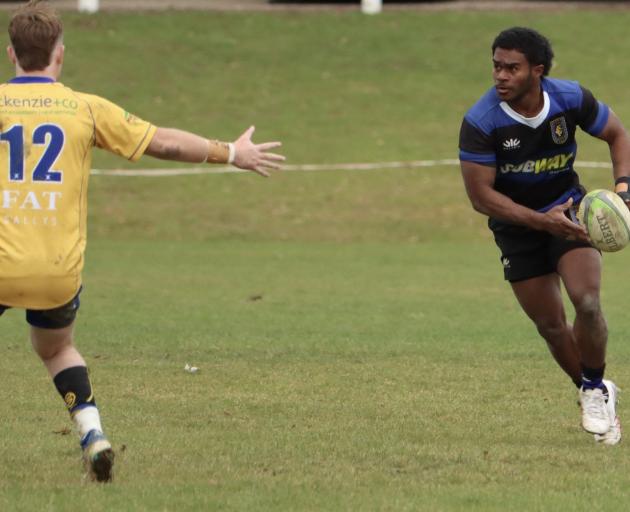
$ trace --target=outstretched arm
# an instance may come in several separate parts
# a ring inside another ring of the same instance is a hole
[[[620,193],[627,205],[630,201],[630,194],[628,194],[630,183],[630,138],[619,118],[611,110],[608,120],[604,128],[598,137],[608,143],[610,149],[611,159],[613,166],[613,173],[615,181],[615,192]]]
[[[461,161],[461,169],[467,193],[474,209],[486,215],[512,223],[526,226],[536,230],[546,231],[556,236],[564,238],[574,238],[588,242],[588,237],[584,228],[572,222],[564,215],[564,211],[572,205],[572,199],[551,209],[547,212],[541,213],[516,203],[507,196],[494,189],[494,182],[496,175],[496,169],[468,161]]]
[[[278,169],[280,162],[286,160],[284,156],[270,152],[270,150],[280,147],[281,142],[269,142],[255,145],[251,139],[255,129],[252,125],[235,142],[229,143],[212,140],[182,130],[158,127],[153,138],[146,149],[145,154],[160,159],[192,163],[218,163],[231,164],[239,168],[253,171],[265,177],[269,176],[268,169]]]

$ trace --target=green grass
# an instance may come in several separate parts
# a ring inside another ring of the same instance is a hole
[[[423,170],[288,173],[266,180],[244,175],[199,176],[152,179],[97,176],[92,179],[85,288],[77,331],[78,344],[89,363],[105,425],[118,452],[116,482],[103,488],[82,482],[76,436],[63,434],[70,422],[44,370],[29,350],[22,311],[8,311],[3,317],[0,371],[7,384],[0,411],[0,510],[104,511],[243,510],[609,511],[626,509],[630,468],[627,443],[607,450],[581,431],[573,387],[555,366],[503,280],[497,252],[482,219],[468,205],[456,167]],[[371,19],[349,14],[281,15],[171,13],[166,15],[66,17],[68,59],[64,81],[77,89],[93,90],[154,121],[230,138],[252,120],[260,126],[261,138],[281,138],[293,163],[455,157],[460,115],[489,86],[489,42],[499,29],[518,21],[509,14],[389,14]],[[624,92],[629,77],[620,55],[626,55],[628,15],[607,13],[519,14],[518,23],[532,23],[557,41],[558,75],[580,79],[627,119],[630,100]],[[630,388],[630,355],[625,287],[630,275],[623,253],[605,257],[603,300],[610,326],[609,371],[622,388]],[[606,158],[606,148],[585,139],[579,156],[591,160]],[[589,186],[610,185],[607,171],[587,171],[582,175]],[[127,164],[101,155],[98,167]],[[201,368],[195,376],[184,372],[186,362]],[[601,33],[612,42],[603,49]]]
[[[68,86],[106,96],[138,115],[161,125],[175,126],[226,139],[235,138],[252,122],[258,126],[257,139],[281,139],[291,163],[400,160],[457,156],[456,132],[463,114],[490,85],[490,43],[499,30],[513,24],[531,24],[551,37],[557,56],[554,76],[580,80],[626,119],[630,114],[630,103],[626,95],[627,71],[622,56],[630,53],[630,42],[626,36],[629,13],[600,12],[526,13],[388,13],[372,18],[356,13],[288,14],[180,13],[132,15],[100,14],[96,16],[65,15],[66,63],[62,79]],[[128,167],[133,164],[99,153],[94,167]],[[606,157],[606,150],[589,143],[586,147],[600,158]],[[6,62],[1,63],[0,71],[7,76],[11,72]],[[601,34],[605,33],[608,47],[603,46]]]

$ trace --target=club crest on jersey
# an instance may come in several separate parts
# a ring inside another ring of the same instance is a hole
[[[503,143],[503,148],[506,150],[516,149],[520,147],[520,140],[517,138],[512,138],[505,140]]]
[[[565,118],[563,116],[550,121],[550,127],[553,141],[557,144],[564,144],[568,139],[569,135]]]

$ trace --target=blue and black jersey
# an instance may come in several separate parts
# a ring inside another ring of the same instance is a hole
[[[543,78],[541,82],[544,100],[543,110],[534,118],[526,118],[511,109],[507,103],[502,101],[493,87],[465,114],[460,133],[460,159],[496,168],[495,190],[509,197],[515,202],[535,210],[544,211],[564,197],[579,186],[579,178],[573,167],[577,150],[575,136],[576,126],[594,136],[599,135],[608,121],[609,110],[606,105],[596,100],[590,91],[571,81]],[[490,228],[499,228],[502,222],[491,219]]]

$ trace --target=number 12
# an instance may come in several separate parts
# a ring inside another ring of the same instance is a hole
[[[65,134],[60,126],[52,124],[40,124],[33,132],[33,144],[46,145],[43,153],[32,174],[32,182],[62,182],[62,172],[51,170],[62,150],[65,142]],[[0,133],[0,140],[9,143],[9,181],[24,182],[24,127],[20,125],[14,125],[7,131]]]

